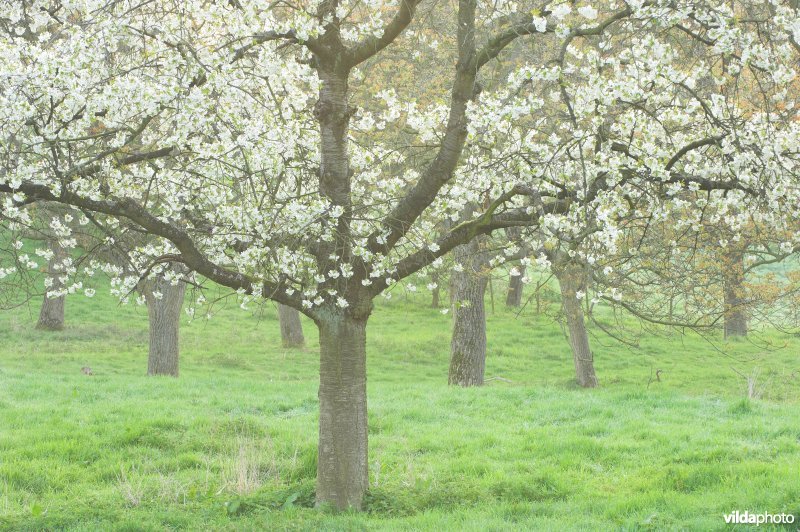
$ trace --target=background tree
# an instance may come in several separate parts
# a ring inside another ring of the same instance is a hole
[[[186,288],[186,284],[178,279],[170,279],[161,276],[145,281],[142,290],[147,305],[149,322],[149,343],[147,375],[167,375],[175,377],[179,376],[179,338],[180,321]]]
[[[67,284],[65,278],[66,274],[65,261],[68,257],[66,251],[62,248],[57,239],[49,241],[48,250],[52,254],[47,264],[47,277],[45,281],[46,291],[42,303],[36,328],[40,330],[57,331],[63,329],[65,324],[65,303],[66,295],[64,291]]]
[[[451,303],[453,324],[448,381],[449,385],[474,386],[483,385],[487,352],[487,344],[485,300],[487,287],[491,281],[491,276],[500,264],[520,260],[528,254],[527,248],[482,235],[465,244],[456,247],[452,254],[456,266],[450,276]]]
[[[291,307],[278,303],[277,306],[279,323],[282,341],[282,346],[289,348],[296,348],[305,346],[305,341],[302,328],[302,324],[299,311]]]
[[[590,274],[587,266],[573,260],[564,252],[548,253],[554,274],[558,280],[562,301],[562,310],[566,324],[569,343],[572,351],[577,384],[582,387],[594,387],[598,386],[594,365],[594,356],[590,346],[583,306],[587,296]]]
[[[454,260],[461,266],[451,274],[451,286],[453,326],[448,381],[449,385],[471,386],[482,385],[484,381],[485,363],[487,347],[486,332],[485,296],[491,270],[489,263],[492,257],[489,248],[489,240],[486,236],[473,239],[468,243],[456,247],[454,251]]]
[[[523,281],[525,278],[527,267],[527,261],[525,261],[510,270],[506,300],[506,306],[515,308],[521,306],[525,283]],[[524,244],[521,240],[521,231],[517,228],[511,228],[506,230],[506,235],[510,241]]]

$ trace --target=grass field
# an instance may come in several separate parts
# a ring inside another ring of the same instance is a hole
[[[282,350],[274,309],[242,311],[234,303],[211,320],[183,324],[181,378],[146,378],[147,321],[145,308],[119,305],[98,293],[94,299],[76,298],[67,301],[68,329],[58,334],[33,331],[37,307],[0,313],[0,529],[148,530],[179,529],[492,530],[725,529],[723,515],[734,510],[800,514],[800,339],[770,333],[760,339],[770,343],[742,341],[714,346],[694,335],[647,336],[637,350],[598,337],[594,346],[600,389],[583,391],[572,384],[572,365],[567,343],[559,326],[528,311],[517,317],[499,306],[489,318],[487,377],[501,377],[478,389],[447,388],[449,318],[417,301],[400,298],[378,304],[369,328],[370,489],[364,514],[321,512],[313,509],[317,428],[317,331],[306,321],[307,350]],[[747,376],[759,372],[760,399],[748,399],[746,382],[733,369]],[[650,382],[655,369],[662,369],[661,382]],[[81,366],[91,366],[95,376],[81,375]]]

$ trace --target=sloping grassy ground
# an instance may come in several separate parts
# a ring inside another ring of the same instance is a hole
[[[450,317],[399,296],[378,306],[369,328],[370,494],[363,514],[322,512],[312,509],[317,438],[317,342],[312,323],[304,322],[309,348],[295,351],[281,349],[274,310],[242,311],[234,303],[211,320],[183,324],[181,378],[146,378],[147,324],[145,308],[118,305],[99,293],[93,300],[77,297],[67,301],[68,329],[47,335],[33,330],[37,308],[0,313],[0,528],[99,530],[227,529],[425,530],[724,529],[723,514],[733,511],[800,513],[800,340],[786,336],[761,337],[773,346],[743,342],[711,344],[696,336],[647,337],[635,351],[598,337],[594,353],[602,388],[583,391],[572,386],[572,362],[560,327],[526,310],[519,318],[499,306],[489,320],[488,377],[500,376],[477,390],[446,387]],[[760,399],[746,399],[746,383],[732,368],[747,376],[759,372]],[[81,366],[91,366],[95,376],[81,375]],[[662,369],[661,382],[652,382],[655,369]]]

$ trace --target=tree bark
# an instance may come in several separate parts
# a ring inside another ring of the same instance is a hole
[[[517,307],[521,306],[524,284],[522,283],[522,279],[525,274],[525,266],[519,266],[518,269],[521,275],[514,276],[510,276],[506,304],[509,307]]]
[[[340,510],[351,508],[360,509],[368,484],[366,372],[366,326],[368,311],[360,320],[337,309],[317,316],[320,344],[320,385],[319,392],[320,410],[316,500],[317,506],[330,505]],[[331,267],[331,256],[336,256],[336,262],[352,263],[351,223],[352,219],[351,182],[348,148],[348,123],[354,109],[348,106],[348,85],[349,67],[345,66],[337,28],[331,26],[322,38],[338,54],[333,60],[317,57],[317,69],[321,82],[319,99],[313,109],[320,128],[320,193],[334,205],[341,207],[342,212],[336,222],[334,239],[330,242],[322,241],[315,254],[319,271],[325,271]],[[335,288],[344,297],[350,297],[354,313],[365,302],[354,300],[353,292],[363,287],[354,288],[347,285],[346,279],[340,278]]]
[[[320,343],[320,385],[319,390],[320,412],[316,501],[317,505],[330,504],[339,509],[355,508],[360,509],[364,494],[368,487],[368,443],[366,377],[366,320],[358,320],[345,316],[334,316],[318,322]]]
[[[65,321],[65,296],[61,295],[54,297],[48,297],[47,292],[54,292],[63,289],[65,285],[61,278],[64,274],[64,261],[67,257],[66,251],[60,246],[57,240],[52,240],[49,246],[53,254],[48,263],[48,278],[53,280],[52,285],[46,290],[40,311],[39,318],[35,329],[41,330],[56,331],[64,329]]]
[[[489,277],[482,270],[487,266],[480,251],[482,239],[478,238],[466,244],[454,248],[454,257],[457,263],[464,265],[464,272],[452,272],[451,279],[453,314],[453,329],[451,343],[451,351],[448,381],[449,385],[472,386],[483,385],[486,354],[486,321],[484,299]]]
[[[300,314],[298,310],[288,306],[278,303],[278,315],[283,348],[299,348],[304,346],[305,342]]]
[[[184,300],[186,285],[182,281],[173,286],[169,281],[159,278],[153,281],[149,281],[144,293],[148,308],[149,322],[149,336],[148,375],[167,375],[175,377],[179,376],[179,337],[180,315]],[[162,294],[159,299],[156,294]]]
[[[586,292],[585,271],[578,265],[569,264],[556,273],[560,286],[562,297],[562,308],[567,322],[569,341],[573,354],[574,363],[577,383],[583,387],[597,387],[598,383],[595,373],[593,361],[593,354],[591,350],[583,312],[582,301],[577,296],[578,291]]]
[[[723,261],[724,335],[725,339],[748,336],[748,324],[746,308],[746,302],[744,296],[744,254],[738,250],[725,254]]]

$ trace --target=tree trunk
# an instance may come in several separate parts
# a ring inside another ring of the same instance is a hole
[[[519,266],[518,269],[521,275],[514,276],[510,276],[508,292],[506,302],[507,307],[517,307],[521,306],[524,284],[522,283],[522,279],[525,273],[525,266]]]
[[[366,355],[366,316],[358,320],[337,310],[316,317],[320,341],[320,382],[319,395],[320,407],[316,502],[318,506],[329,504],[338,509],[360,508],[368,485],[367,446]],[[351,199],[351,171],[349,163],[348,142],[349,119],[355,109],[348,105],[348,82],[349,72],[336,29],[329,29],[323,38],[329,40],[335,57],[316,57],[317,72],[321,82],[319,98],[314,107],[314,115],[320,127],[320,157],[319,186],[321,194],[332,204],[341,208],[335,227],[335,236],[331,242],[321,241],[316,257],[319,271],[327,271],[333,254],[340,263],[352,263],[351,223],[353,214]],[[346,279],[340,278],[336,287],[343,296],[349,295]]]
[[[280,328],[283,348],[299,348],[304,346],[305,342],[300,314],[297,309],[277,303]]]
[[[60,246],[57,240],[50,241],[50,250],[54,253],[48,264],[48,278],[52,279],[52,285],[46,290],[40,311],[36,329],[54,331],[63,330],[65,322],[65,295],[60,295],[53,297],[48,297],[47,292],[53,292],[62,290],[66,284],[60,279],[64,274],[64,261],[67,257],[66,251]]]
[[[440,277],[438,273],[434,273],[431,277],[432,283],[436,285],[432,292],[432,298],[431,307],[434,309],[438,309],[440,306],[440,296],[439,277]]]
[[[481,239],[475,239],[467,244],[456,247],[454,251],[454,257],[457,263],[464,265],[464,271],[452,273],[451,280],[453,315],[453,329],[451,343],[451,351],[448,381],[449,385],[472,386],[483,385],[486,354],[486,321],[484,299],[489,277],[482,271],[485,265],[480,252]]]
[[[179,373],[179,335],[180,315],[183,304],[186,285],[181,281],[176,286],[161,278],[150,282],[144,291],[148,308],[149,322],[149,336],[148,375],[168,375],[177,377]]]
[[[577,383],[583,387],[594,387],[598,386],[593,363],[593,354],[591,350],[583,313],[582,300],[578,299],[577,291],[586,291],[585,274],[580,266],[570,264],[557,274],[562,296],[562,306],[568,327],[569,341],[573,355]]]
[[[744,293],[744,255],[740,252],[732,252],[725,254],[723,261],[724,325],[724,338],[747,337],[748,327]]]
[[[360,321],[346,316],[336,316],[319,322],[320,354],[320,385],[319,390],[320,412],[316,501],[317,505],[330,504],[339,509],[355,508],[360,509],[364,494],[368,487],[368,443],[366,377],[366,320]]]

